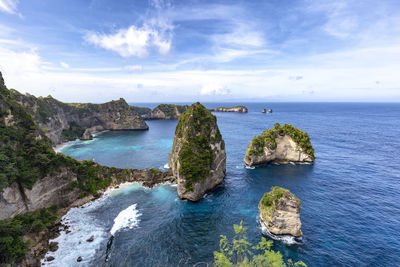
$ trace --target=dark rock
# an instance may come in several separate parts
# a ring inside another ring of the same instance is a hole
[[[58,242],[50,242],[49,246],[49,250],[53,252],[58,250]]]
[[[0,71],[0,87],[1,87],[5,86],[3,76],[2,78],[2,74]]]
[[[79,262],[80,262],[84,259],[80,256],[79,256],[76,261]]]
[[[49,262],[54,260],[55,258],[52,256],[50,256],[46,258],[47,259],[45,260]]]
[[[93,235],[88,239],[85,241],[89,242],[93,242],[94,240],[94,236]]]

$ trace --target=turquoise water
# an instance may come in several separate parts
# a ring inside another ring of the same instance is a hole
[[[281,241],[275,241],[274,248],[282,252],[285,258],[304,261],[310,266],[381,266],[396,265],[400,260],[400,161],[397,155],[400,150],[400,104],[289,103],[253,104],[245,104],[249,109],[249,114],[225,113],[216,113],[220,130],[226,143],[227,157],[227,173],[224,183],[196,204],[178,199],[175,185],[161,185],[149,190],[137,185],[127,186],[114,191],[94,205],[71,212],[69,220],[72,225],[90,221],[90,226],[81,227],[80,234],[69,233],[69,246],[84,246],[78,250],[66,247],[58,252],[54,264],[75,265],[75,259],[86,250],[86,239],[94,232],[95,238],[94,247],[84,257],[84,264],[93,266],[186,266],[191,266],[197,262],[213,262],[213,251],[218,249],[219,235],[224,234],[231,237],[233,233],[232,225],[243,221],[248,228],[248,237],[251,242],[258,242],[263,235],[257,220],[258,213],[257,205],[261,197],[272,186],[278,185],[289,189],[302,200],[303,243],[291,245]],[[78,159],[91,159],[109,166],[136,168],[154,167],[161,168],[167,163],[172,144],[176,121],[148,121],[150,130],[141,132],[106,132],[99,134],[94,141],[79,141],[61,151]],[[269,165],[252,170],[244,168],[243,157],[247,146],[252,137],[273,126],[275,122],[292,124],[309,133],[316,152],[316,162],[312,165]],[[136,209],[132,216],[139,222],[130,228],[129,221],[113,221],[125,210],[134,204]],[[110,229],[118,227],[107,253],[107,243],[111,237]],[[260,114],[263,107],[274,109],[273,114]],[[218,105],[208,104],[209,109]]]

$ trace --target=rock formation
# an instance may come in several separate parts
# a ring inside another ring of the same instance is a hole
[[[149,113],[143,116],[144,119],[151,120],[164,119],[162,120],[177,119],[181,116],[182,112],[183,113],[187,110],[188,106],[186,105],[181,105],[165,104],[161,104],[156,107]]]
[[[267,113],[272,113],[273,112],[272,109],[268,109]]]
[[[248,111],[248,109],[244,106],[238,105],[240,106],[230,107],[220,107],[211,109],[211,111],[218,112],[232,112],[243,113],[247,113]]]
[[[262,109],[262,113],[266,113],[266,109],[264,109],[266,108]]]
[[[0,89],[5,86],[3,76],[2,78],[2,74],[0,71]]]
[[[254,137],[248,146],[244,160],[245,164],[249,166],[259,165],[263,164],[276,162],[278,163],[301,162],[313,162],[315,158],[314,155],[314,150],[310,141],[309,135],[296,128],[289,124],[281,126],[277,123],[276,123],[273,129],[266,130],[259,136]]]
[[[52,140],[54,145],[73,139],[80,138],[85,133],[84,139],[88,139],[91,132],[106,130],[146,130],[149,128],[138,113],[121,98],[115,101],[111,101],[103,104],[97,104],[85,103],[81,104],[71,103],[64,103],[57,100],[50,96],[46,97],[38,97],[28,94],[24,95],[15,90],[9,90],[16,101],[22,105],[31,114],[33,118],[44,131],[47,136]]]
[[[55,224],[60,219],[60,215],[73,205],[79,206],[97,197],[110,186],[115,186],[123,182],[129,182],[138,181],[151,188],[154,184],[175,180],[171,171],[163,172],[156,169],[135,170],[101,166],[89,160],[80,161],[53,151],[51,141],[30,115],[31,107],[40,102],[32,102],[27,109],[16,101],[15,92],[0,84],[0,221],[0,232],[10,250],[0,249],[0,265],[11,266],[40,266],[40,259],[49,248],[48,241],[51,236],[52,228],[59,229]],[[103,110],[112,109],[114,104],[110,106],[93,105],[89,108]],[[49,207],[53,210],[51,215],[46,211]],[[79,127],[69,127],[74,131]],[[16,221],[10,217],[17,216]],[[27,251],[20,248],[27,247]],[[125,106],[123,101],[121,105]]]
[[[187,109],[185,113],[180,117],[176,128],[174,142],[170,159],[169,164],[178,184],[178,194],[180,198],[196,201],[202,198],[205,193],[220,184],[224,180],[226,169],[226,159],[225,144],[217,125],[216,117],[200,103],[195,103]]]
[[[302,236],[300,216],[301,206],[301,201],[293,194],[288,190],[276,186],[269,192],[264,194],[258,205],[261,220],[265,225],[270,233],[277,235],[291,235],[295,237],[299,237]]]

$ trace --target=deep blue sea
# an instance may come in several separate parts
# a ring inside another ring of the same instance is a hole
[[[301,216],[303,236],[303,243],[290,245],[282,241],[274,241],[274,248],[280,251],[285,259],[302,260],[310,266],[388,266],[399,265],[400,258],[400,104],[344,103],[247,103],[248,114],[228,113],[215,113],[221,133],[226,144],[227,158],[227,173],[224,183],[197,203],[182,201],[177,197],[176,186],[168,184],[146,189],[137,184],[126,185],[109,192],[102,198],[81,208],[71,209],[63,221],[71,226],[72,233],[64,233],[58,238],[60,249],[52,254],[56,257],[53,265],[64,266],[79,265],[75,259],[82,255],[85,266],[191,266],[198,262],[213,263],[213,250],[218,250],[220,235],[233,236],[233,224],[238,224],[241,220],[248,229],[248,240],[256,244],[263,236],[258,221],[258,203],[264,193],[274,186],[288,188],[302,200]],[[162,169],[168,161],[177,121],[148,121],[149,131],[102,132],[92,141],[75,141],[61,151],[78,159],[92,159],[101,164],[118,167],[141,168],[153,167]],[[265,129],[273,127],[274,122],[291,124],[309,133],[316,152],[316,162],[311,165],[269,165],[252,169],[244,168],[243,158],[250,140]],[[108,248],[109,259],[106,263],[107,244],[113,228],[114,237]],[[273,114],[261,114],[262,108],[273,108]],[[205,104],[209,109],[221,104]],[[93,234],[94,242],[85,242]],[[223,103],[227,106],[245,103]],[[141,105],[153,107],[157,104]]]

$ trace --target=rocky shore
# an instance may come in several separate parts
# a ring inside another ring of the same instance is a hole
[[[269,232],[275,235],[291,235],[295,237],[299,237],[302,236],[300,216],[301,206],[301,201],[293,194],[288,190],[277,186],[272,188],[270,192],[264,194],[258,205],[260,217],[262,221],[267,228]]]

